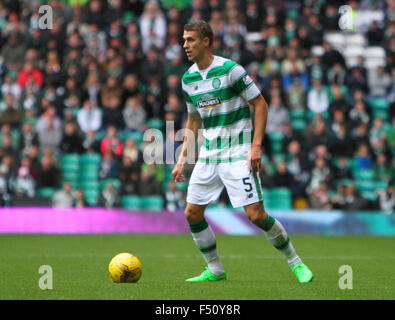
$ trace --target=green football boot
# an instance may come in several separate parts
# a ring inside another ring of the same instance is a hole
[[[295,275],[300,283],[306,283],[311,282],[314,276],[312,272],[305,264],[301,263],[292,266],[292,270]]]
[[[214,274],[207,268],[200,274],[201,275],[185,280],[188,282],[193,282],[212,281],[217,281],[226,280],[226,274],[225,272],[222,274],[218,276]]]

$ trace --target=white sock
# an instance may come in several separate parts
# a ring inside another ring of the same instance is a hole
[[[263,224],[265,228],[264,231],[265,235],[271,244],[283,254],[288,261],[289,266],[291,267],[296,264],[302,263],[302,261],[297,254],[292,244],[286,231],[282,225],[278,220],[268,216],[268,223]]]
[[[208,265],[208,267],[212,273],[216,275],[220,275],[224,273],[224,269],[219,257],[216,247],[216,238],[214,233],[210,226],[209,226],[204,218],[202,221],[196,224],[190,224],[190,227],[194,241],[201,252],[204,258]]]

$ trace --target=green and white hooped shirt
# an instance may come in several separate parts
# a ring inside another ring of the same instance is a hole
[[[242,66],[235,62],[215,55],[212,64],[206,70],[199,70],[195,62],[182,77],[182,86],[189,114],[199,112],[203,122],[203,135],[205,139],[199,153],[199,161],[210,163],[232,162],[246,159],[251,147],[253,135],[253,127],[250,110],[248,103],[259,95],[260,91]]]

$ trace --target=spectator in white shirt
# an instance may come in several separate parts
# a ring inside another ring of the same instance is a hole
[[[315,113],[322,113],[328,110],[329,106],[329,101],[327,91],[323,87],[321,81],[322,80],[316,79],[314,80],[313,81],[313,88],[308,94],[307,105],[309,109]]]
[[[96,131],[99,130],[102,124],[102,114],[100,110],[96,107],[93,107],[90,101],[91,100],[85,100],[83,107],[78,113],[77,118],[78,123],[81,129],[84,133],[86,133],[90,130]]]
[[[167,29],[166,22],[164,15],[160,9],[157,0],[149,0],[145,5],[144,11],[141,17],[140,23],[140,27],[142,36],[142,48],[144,53],[148,53],[149,49],[153,46],[161,49],[165,46],[166,33]]]

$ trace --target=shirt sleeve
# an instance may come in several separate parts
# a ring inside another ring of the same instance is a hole
[[[193,103],[192,99],[191,98],[187,92],[186,89],[186,85],[185,87],[183,80],[182,83],[182,89],[185,99],[187,107],[188,114],[189,113],[196,113],[198,112],[196,107]]]
[[[230,71],[229,76],[230,83],[232,88],[236,93],[247,101],[250,101],[256,98],[260,93],[260,91],[252,79],[247,73],[245,69],[241,65],[237,65]]]

